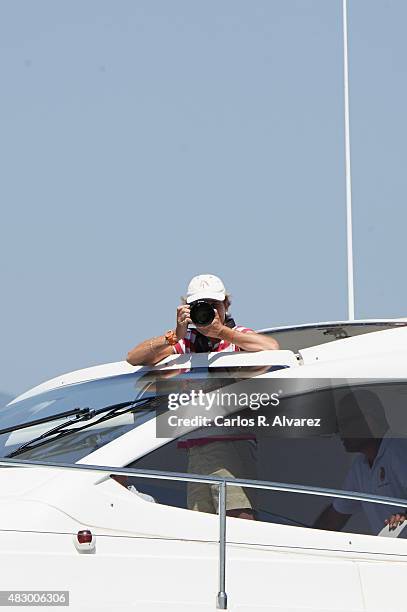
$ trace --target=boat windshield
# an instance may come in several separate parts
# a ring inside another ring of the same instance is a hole
[[[300,350],[334,341],[374,332],[382,331],[399,327],[407,326],[407,321],[394,321],[381,321],[320,323],[322,324],[303,325],[295,327],[278,328],[261,332],[266,335],[270,335],[277,340],[281,349],[290,350],[296,353]]]
[[[18,456],[22,459],[48,460],[73,463],[156,416],[156,404],[145,401],[145,407],[141,400],[155,398],[157,393],[161,393],[159,382],[171,378],[176,374],[176,384],[183,384],[183,380],[196,378],[207,383],[209,389],[215,388],[220,378],[227,381],[236,376],[256,376],[259,372],[259,367],[248,367],[240,366],[223,368],[198,368],[178,370],[147,371],[143,369],[130,374],[124,374],[106,378],[59,387],[13,403],[0,411],[0,430],[10,430],[0,435],[0,457],[7,457],[24,445],[28,445]],[[126,412],[90,426],[88,422],[69,423],[72,417],[64,417],[16,429],[23,424],[43,420],[49,417],[77,409],[99,410],[106,407],[132,401],[137,401],[134,411]],[[35,448],[30,446],[31,442],[55,428],[55,436],[47,437]],[[65,436],[57,438],[60,425],[64,426],[66,422],[72,432]],[[270,366],[260,368],[261,372],[268,371]]]

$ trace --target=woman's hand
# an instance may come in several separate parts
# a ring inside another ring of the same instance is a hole
[[[190,317],[190,306],[186,304],[177,307],[177,319],[176,333],[178,340],[182,339],[186,336],[188,325],[193,322]]]

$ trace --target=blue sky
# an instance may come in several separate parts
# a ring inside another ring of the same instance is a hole
[[[191,275],[209,272],[221,275],[232,294],[234,317],[242,324],[259,327],[347,318],[341,0],[192,1],[188,0],[84,1],[18,0],[0,4],[1,139],[0,143],[2,222],[1,258],[2,296],[1,305],[0,390],[13,395],[62,372],[122,358],[133,344],[174,326],[175,308]],[[349,34],[356,308],[357,318],[405,316],[404,254],[406,174],[406,40],[407,4],[402,0],[349,0]]]

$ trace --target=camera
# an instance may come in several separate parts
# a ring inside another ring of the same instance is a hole
[[[190,311],[190,317],[192,321],[195,325],[201,326],[205,326],[210,324],[214,319],[215,315],[215,311],[214,306],[210,303],[204,300],[197,300],[191,304]]]

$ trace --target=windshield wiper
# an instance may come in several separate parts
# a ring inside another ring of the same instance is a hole
[[[84,415],[90,412],[90,408],[78,408],[53,415],[13,426],[0,430],[0,435],[14,431],[44,423],[56,420],[70,416],[74,415],[77,417]]]
[[[5,457],[11,458],[27,450],[35,449],[49,442],[94,426],[102,422],[109,420],[118,416],[132,411],[139,407],[142,409],[148,405],[150,406],[155,403],[156,397],[145,399],[133,400],[122,403],[110,405],[97,410],[90,410],[89,408],[81,409],[85,412],[78,418],[72,419],[53,428],[36,437],[20,446]],[[98,415],[103,415],[99,419],[85,425],[65,430],[66,427],[84,420],[88,421]]]

